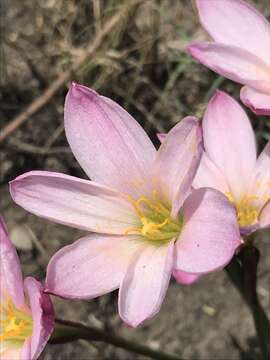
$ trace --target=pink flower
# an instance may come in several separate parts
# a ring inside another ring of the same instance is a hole
[[[54,323],[54,318],[52,305],[48,294],[44,294],[42,285],[32,277],[28,277],[23,281],[19,260],[15,249],[8,237],[7,231],[2,217],[0,217],[0,358],[3,360],[32,360],[37,359],[44,348],[52,332]]]
[[[241,229],[241,233],[245,234],[260,228],[266,227],[270,225],[270,208],[269,204],[270,194],[270,141],[266,146],[258,158],[256,160],[256,147],[255,136],[248,118],[244,111],[236,101],[224,92],[217,91],[209,103],[203,121],[203,128],[205,151],[203,155],[201,163],[193,184],[194,188],[209,187],[222,191],[235,206],[237,210],[238,220]]]
[[[123,109],[113,101],[83,86],[73,84],[67,96],[65,107],[65,128],[68,141],[75,156],[92,181],[83,180],[62,174],[36,171],[22,175],[11,183],[11,193],[14,201],[32,213],[57,222],[93,232],[69,246],[64,247],[53,256],[47,268],[47,287],[49,292],[67,298],[91,299],[119,288],[119,312],[122,319],[132,326],[137,326],[145,320],[154,316],[159,310],[167,290],[172,271],[177,270],[190,274],[206,273],[221,268],[229,262],[239,244],[239,230],[234,208],[223,194],[211,189],[200,189],[190,194],[191,185],[201,157],[201,131],[198,120],[192,117],[185,118],[171,130],[157,153],[147,135],[137,122]]]
[[[228,78],[241,84],[245,85],[241,90],[241,99],[245,105],[252,109],[256,114],[263,115],[270,115],[270,24],[263,15],[245,1],[239,0],[196,0],[200,18],[202,25],[209,34],[213,38],[214,42],[197,43],[192,44],[188,47],[188,51],[200,62],[214,71]]]

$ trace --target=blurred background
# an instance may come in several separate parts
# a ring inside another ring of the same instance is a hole
[[[63,103],[71,79],[86,85],[115,100],[131,113],[144,128],[158,147],[156,133],[167,131],[186,115],[202,115],[207,102],[218,87],[238,98],[240,86],[222,78],[195,62],[185,51],[186,44],[196,40],[206,40],[207,36],[199,25],[194,2],[188,0],[1,0],[0,19],[0,120],[2,135],[0,142],[0,210],[7,222],[13,241],[18,249],[25,273],[43,279],[48,260],[56,250],[80,237],[82,232],[47,222],[29,214],[12,203],[6,183],[21,173],[37,169],[62,172],[83,178],[87,178],[71,153],[66,140],[63,125]],[[196,284],[189,287],[181,286],[172,281],[161,311],[153,320],[136,330],[131,329],[121,322],[117,313],[117,292],[86,302],[74,302],[54,299],[58,316],[71,320],[79,320],[159,349],[178,354],[187,360],[204,359],[256,359],[258,350],[254,335],[252,320],[247,309],[223,272],[207,275]],[[139,359],[135,355],[108,345],[78,341],[68,345],[48,345],[41,358],[45,360],[56,359],[106,359]],[[259,294],[266,311],[270,312],[269,271],[270,255],[269,234],[262,232],[259,236],[259,247],[263,254],[260,265]],[[270,137],[270,118],[255,117],[248,111],[257,135],[259,150]],[[270,19],[269,0],[253,0],[257,7]],[[12,127],[5,128],[14,119]]]

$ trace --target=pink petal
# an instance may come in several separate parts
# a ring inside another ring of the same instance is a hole
[[[68,246],[63,247],[50,260],[47,270],[47,291],[65,298],[90,299],[112,291],[119,287],[126,270],[131,257],[135,251],[143,245],[143,241],[138,241],[137,237],[133,236],[114,237],[112,236],[102,236],[94,234],[85,237]]]
[[[23,307],[25,302],[23,288],[23,281],[20,263],[18,256],[14,247],[9,238],[4,220],[2,216],[0,216],[0,276],[1,282],[0,286],[1,294],[7,290],[8,294],[11,298],[14,304],[19,308]]]
[[[174,270],[173,273],[173,275],[177,282],[183,285],[189,285],[194,283],[198,281],[201,276],[202,275],[187,273],[182,271],[176,270]]]
[[[247,86],[244,86],[241,90],[240,95],[242,102],[254,112],[255,114],[260,115],[270,115],[270,94],[266,94],[258,91]]]
[[[192,182],[198,168],[202,152],[202,135],[198,119],[191,117],[186,117],[169,132],[160,147],[154,166],[154,186],[165,200],[173,204],[172,216],[176,215],[190,190]]]
[[[147,135],[138,123],[123,109],[118,104],[107,98],[99,95],[94,91],[86,87],[75,84],[73,84],[67,96],[65,106],[65,123],[66,135],[72,150],[75,156],[85,171],[91,179],[135,196],[149,190],[146,187],[150,166],[155,157],[156,151],[153,145]]]
[[[33,329],[31,339],[31,360],[36,360],[39,356],[43,350],[48,341],[53,330],[54,324],[54,313],[52,304],[49,295],[43,292],[43,287],[40,282],[31,277],[26,278],[24,283],[26,291],[28,295],[29,300],[33,319]]]
[[[266,18],[252,6],[248,2],[240,0],[197,0],[197,5],[201,22],[206,31],[211,35],[213,39],[217,42],[242,48],[261,58],[270,65],[270,25]]]
[[[31,356],[31,338],[29,337],[24,343],[22,348],[21,351],[20,356],[20,360],[29,360],[29,359],[33,360],[33,358]]]
[[[0,342],[0,359],[3,360],[32,360],[31,355],[31,339],[29,336],[22,345],[22,346],[17,345],[7,341]]]
[[[239,225],[237,221],[236,212],[234,208],[223,194],[213,189],[198,189],[191,194],[185,202],[183,207],[184,225],[176,244],[177,249],[176,262],[174,268],[188,273],[199,274],[207,273],[222,268],[228,264],[240,243]]]
[[[270,92],[270,66],[265,63],[257,56],[241,48],[220,44],[222,43],[193,43],[188,48],[188,52],[201,63],[221,75],[232,80],[245,85],[248,85],[263,92]]]
[[[158,139],[160,142],[161,143],[164,141],[167,135],[166,133],[158,133],[156,134]]]
[[[223,173],[208,156],[207,153],[204,152],[197,172],[195,178],[193,182],[193,187],[195,188],[199,188],[206,187],[213,188],[220,191],[224,193],[229,192],[229,189],[225,178]]]
[[[262,228],[266,228],[270,226],[270,201],[268,201],[262,210],[260,214],[259,223],[260,227]]]
[[[150,245],[145,244],[145,248],[135,256],[129,266],[126,274],[120,286],[119,299],[119,313],[122,320],[132,327],[136,327],[146,320],[156,315],[159,311],[166,293],[169,283],[172,271],[174,246],[173,241],[169,245],[163,246]]]
[[[270,199],[270,141],[269,141],[260,155],[257,160],[255,168],[253,173],[253,177],[250,182],[249,194],[254,197],[253,203],[261,209]]]
[[[110,233],[123,234],[127,227],[136,226],[139,221],[136,216],[132,205],[127,201],[125,197],[116,191],[87,180],[84,180],[63,174],[38,171],[33,171],[20,176],[11,182],[10,189],[11,194],[14,201],[28,211],[37,215],[56,222],[70,226],[90,231],[105,233]]]
[[[3,360],[27,360],[25,359],[21,358],[21,348],[3,348],[1,343],[0,354],[0,359]],[[28,360],[30,359],[26,359]]]
[[[205,149],[209,157],[223,173],[231,192],[237,197],[246,191],[256,163],[256,146],[255,137],[249,119],[241,107],[232,97],[221,91],[217,91],[210,101],[207,108],[203,121],[203,128]]]

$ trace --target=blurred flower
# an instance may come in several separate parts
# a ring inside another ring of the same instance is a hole
[[[12,181],[10,190],[14,201],[32,213],[60,223],[94,232],[71,245],[63,248],[52,257],[47,270],[47,287],[49,292],[67,298],[90,299],[119,288],[119,312],[122,319],[132,326],[136,326],[155,315],[159,310],[165,295],[173,269],[193,274],[205,273],[221,268],[229,262],[239,244],[239,231],[234,208],[224,195],[214,190],[202,189],[189,193],[201,156],[201,131],[198,120],[192,117],[185,118],[171,130],[157,152],[147,135],[137,122],[123,109],[113,101],[83,86],[73,84],[67,96],[65,107],[65,128],[68,141],[75,156],[92,181],[83,180],[62,174],[45,172],[29,172]]]
[[[245,1],[239,0],[196,0],[200,18],[202,25],[214,40],[216,42],[193,43],[188,48],[189,53],[200,62],[219,74],[246,86],[241,89],[241,100],[258,115],[270,115],[270,24],[263,15]]]
[[[194,188],[209,187],[222,191],[235,206],[237,210],[238,220],[242,234],[246,234],[260,228],[270,226],[270,141],[265,147],[257,160],[256,156],[256,147],[255,136],[249,120],[247,116],[239,104],[232,98],[224,92],[217,91],[209,103],[203,119],[203,129],[205,152],[202,157],[201,163],[193,184]]]
[[[54,318],[52,305],[48,294],[43,293],[43,288],[41,284],[32,277],[28,277],[23,281],[19,260],[16,251],[9,238],[7,232],[3,219],[0,216],[0,358],[3,360],[29,360],[37,359],[45,346],[52,332],[54,323]]]

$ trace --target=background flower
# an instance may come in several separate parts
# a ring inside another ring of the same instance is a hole
[[[4,221],[0,216],[0,357],[4,360],[33,360],[37,359],[45,346],[53,330],[54,322],[53,308],[48,294],[43,294],[43,287],[38,281],[31,277],[28,277],[23,281],[19,260],[14,247],[10,241]]]
[[[205,149],[199,169],[194,181],[193,186],[197,188],[208,186],[223,192],[235,206],[237,210],[239,226],[243,235],[259,228],[270,226],[269,200],[270,198],[270,143],[267,144],[257,160],[255,135],[252,129],[249,119],[241,107],[232,97],[221,91],[217,91],[208,104],[202,123],[204,136],[204,143]]]
[[[265,17],[247,2],[240,0],[196,0],[198,10],[201,22],[203,26],[215,42],[200,42],[189,45],[188,50],[190,54],[203,64],[220,74],[245,86],[241,90],[241,100],[256,113],[262,115],[270,115],[270,24]]]

